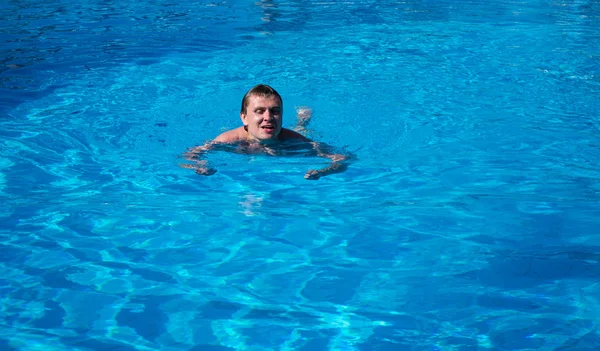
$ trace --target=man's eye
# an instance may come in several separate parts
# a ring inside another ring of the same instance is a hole
[[[258,109],[254,111],[257,112],[255,113],[261,114],[265,112],[265,110],[263,109]]]

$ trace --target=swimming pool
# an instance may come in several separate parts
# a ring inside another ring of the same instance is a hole
[[[484,350],[598,350],[600,305],[600,168],[599,163],[600,7],[596,1],[408,1],[250,1],[181,3],[165,1],[140,3],[130,1],[14,2],[2,4],[2,52],[0,141],[0,350]],[[257,83],[271,84],[284,96],[284,126],[294,126],[294,105],[314,108],[311,136],[358,156],[348,171],[315,181],[302,179],[306,170],[325,164],[320,158],[251,156],[217,152],[208,156],[219,172],[207,178],[180,167],[182,152],[238,125],[239,104],[244,92]]]

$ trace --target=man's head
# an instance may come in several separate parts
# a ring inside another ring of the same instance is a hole
[[[246,93],[242,101],[240,117],[248,134],[249,138],[262,143],[277,140],[282,127],[282,120],[283,106],[281,97],[274,89],[267,85],[260,84],[254,87]]]
[[[267,98],[274,96],[278,98],[280,102],[282,109],[283,107],[282,98],[276,90],[269,86],[264,84],[260,84],[255,86],[248,91],[243,98],[241,108],[241,113],[245,113],[251,96],[256,95],[254,96],[259,96]]]

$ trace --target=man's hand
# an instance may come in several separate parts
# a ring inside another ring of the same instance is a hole
[[[206,167],[197,167],[195,170],[196,174],[204,176],[209,176],[217,172],[215,169]]]
[[[320,172],[317,170],[310,170],[305,174],[304,178],[310,180],[318,180],[321,176]]]
[[[195,170],[196,174],[205,176],[209,176],[217,172],[217,170],[209,167],[207,166],[207,162],[204,160],[200,161],[199,161],[195,164],[184,164],[180,165],[181,167]]]
[[[323,157],[328,158],[332,160],[332,164],[325,168],[317,170],[310,170],[305,174],[304,178],[310,180],[316,180],[320,179],[320,177],[343,172],[347,169],[347,164],[343,162],[349,158],[345,156],[340,154],[330,154],[320,153],[319,156]]]

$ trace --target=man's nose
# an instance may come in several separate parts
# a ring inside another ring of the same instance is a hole
[[[264,114],[264,119],[265,119],[269,120],[273,118],[274,114],[270,109],[267,109]]]

